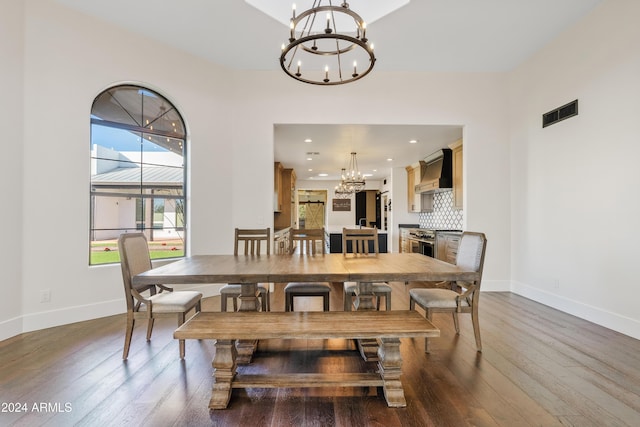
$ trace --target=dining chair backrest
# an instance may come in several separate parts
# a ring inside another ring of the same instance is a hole
[[[349,252],[362,254],[375,253],[375,254],[379,253],[378,232],[377,228],[361,228],[355,229],[343,228],[342,239],[342,252],[345,254]]]
[[[299,246],[299,252],[302,254],[314,255],[318,253],[325,254],[325,232],[323,227],[318,229],[290,229],[289,248],[289,253],[293,253]]]
[[[129,310],[134,310],[134,299],[131,290],[134,289],[140,293],[149,290],[154,294],[155,290],[155,285],[147,285],[139,287],[135,287],[132,282],[133,277],[139,274],[150,270],[152,267],[147,240],[143,233],[128,233],[126,234],[121,234],[118,240],[118,244],[121,261],[121,267],[127,306]]]
[[[477,290],[480,287],[486,249],[487,240],[484,233],[470,232],[463,232],[458,248],[456,259],[456,265],[462,268],[474,271],[479,273],[479,278],[475,283]]]
[[[260,229],[242,229],[236,228],[235,231],[234,256],[239,254],[240,242],[243,242],[243,255],[260,255],[262,252],[261,245],[264,241],[266,248],[266,255],[270,255],[270,228]]]

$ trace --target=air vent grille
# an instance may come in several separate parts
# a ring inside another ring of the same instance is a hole
[[[568,118],[578,115],[578,101],[577,99],[573,101],[555,109],[546,113],[542,115],[543,128],[551,125]]]

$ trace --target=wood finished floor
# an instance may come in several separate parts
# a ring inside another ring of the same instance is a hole
[[[209,411],[207,407],[212,383],[211,364],[214,350],[211,342],[187,341],[185,361],[178,360],[178,343],[171,338],[175,323],[174,319],[157,319],[152,340],[146,343],[143,323],[136,326],[129,358],[125,363],[121,358],[125,320],[123,314],[25,334],[0,342],[0,425],[5,426],[250,426],[608,426],[640,426],[640,345],[639,341],[509,293],[483,293],[480,318],[484,352],[476,354],[470,317],[461,315],[461,334],[456,337],[450,315],[435,315],[434,322],[441,330],[442,337],[433,340],[433,353],[425,355],[423,339],[402,339],[403,381],[408,407],[388,408],[379,389],[328,388],[320,389],[262,389],[234,390],[228,410]],[[262,342],[252,364],[239,368],[243,372],[339,372],[343,370],[375,370],[375,364],[363,362],[351,343],[343,340],[275,340]],[[393,309],[408,309],[408,290],[403,283],[394,283]],[[321,308],[319,300],[298,299],[297,310]],[[285,305],[280,285],[272,297],[273,310],[282,310]],[[332,291],[331,309],[342,308],[341,288]],[[203,310],[219,311],[219,297],[205,299]],[[16,412],[15,404],[26,404],[26,412]]]

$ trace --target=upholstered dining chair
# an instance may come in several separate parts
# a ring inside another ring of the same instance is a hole
[[[456,265],[465,269],[474,271],[478,273],[478,279],[472,282],[460,281],[450,283],[450,289],[434,288],[415,288],[410,290],[410,309],[414,311],[416,304],[425,309],[426,317],[431,321],[433,312],[452,312],[456,334],[460,332],[459,328],[458,313],[471,313],[477,351],[482,352],[478,313],[480,290],[487,240],[483,233],[469,232],[464,232],[461,237],[456,258]],[[425,352],[429,352],[429,339],[425,337]]]
[[[137,286],[132,283],[133,277],[152,268],[147,239],[143,233],[120,234],[118,242],[127,308],[127,321],[123,354],[123,359],[127,359],[131,341],[135,320],[139,318],[147,319],[147,342],[151,339],[154,320],[157,317],[170,315],[178,317],[178,327],[184,323],[186,314],[192,310],[199,312],[201,308],[202,293],[194,291],[173,291],[173,289],[160,284]],[[184,358],[185,352],[185,345],[184,340],[179,340],[180,359]]]
[[[342,249],[344,254],[350,252],[364,254],[372,253],[379,254],[378,230],[374,228],[359,228],[355,229],[343,228],[342,239]],[[372,283],[373,294],[376,304],[376,310],[380,310],[381,297],[385,297],[385,307],[387,311],[391,311],[391,287],[386,283]],[[357,296],[357,284],[349,284],[345,283],[344,290],[344,311],[351,311],[353,304],[353,297]]]
[[[289,253],[296,251],[311,256],[318,254],[325,255],[325,232],[323,227],[319,229],[291,229],[289,241]],[[292,282],[286,285],[284,290],[285,294],[285,311],[294,311],[294,297],[323,297],[323,311],[329,311],[329,299],[331,288],[330,284],[325,282],[304,283]]]
[[[241,253],[245,255],[260,255],[264,253],[270,256],[270,228],[260,229],[245,229],[235,228],[234,249],[234,255]],[[233,299],[233,311],[238,311],[238,299],[241,294],[241,284],[227,284],[221,288],[220,292],[221,296],[221,311],[226,313],[228,297]],[[259,284],[257,288],[257,296],[260,298],[262,311],[270,311],[270,305],[269,288],[265,285]],[[263,242],[265,247],[264,252],[262,247]],[[242,245],[242,251],[239,250]]]

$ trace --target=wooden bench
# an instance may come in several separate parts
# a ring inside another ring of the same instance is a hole
[[[227,407],[231,396],[232,388],[253,388],[320,387],[331,386],[352,387],[367,386],[383,387],[385,398],[389,407],[405,407],[406,403],[400,378],[402,362],[400,351],[400,337],[437,337],[441,333],[432,323],[414,311],[356,311],[352,312],[236,312],[232,313],[204,312],[198,313],[176,330],[173,337],[177,339],[215,339],[216,352],[212,363],[214,381],[209,409],[223,409]],[[235,340],[284,339],[378,339],[378,373],[354,373],[326,374],[322,373],[257,375],[237,375]]]

